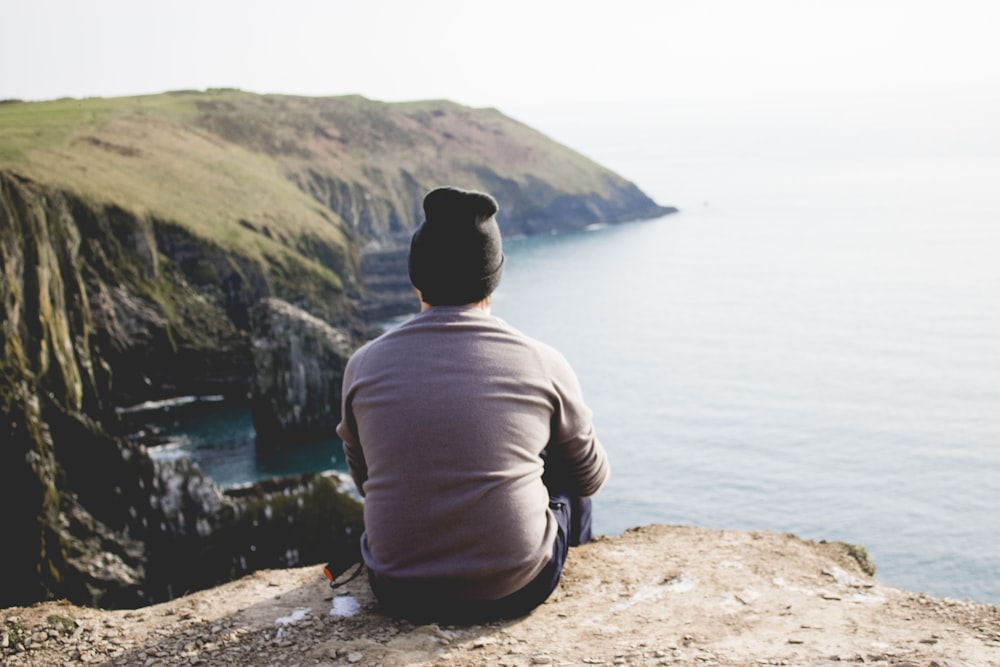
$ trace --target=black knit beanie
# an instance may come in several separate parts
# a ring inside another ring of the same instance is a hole
[[[497,201],[488,194],[448,186],[435,189],[426,195],[423,202],[425,219],[412,236],[409,258],[409,273],[412,284],[421,292],[423,300],[430,305],[461,305],[480,301],[493,292],[500,283],[504,261],[500,231],[495,216],[498,211]]]

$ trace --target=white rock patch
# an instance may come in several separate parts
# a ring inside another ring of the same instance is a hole
[[[347,595],[334,597],[332,608],[330,612],[330,616],[345,617],[351,617],[360,613],[360,604],[353,596]]]
[[[289,615],[277,618],[276,623],[280,625],[287,625],[296,623],[302,620],[308,615],[309,611],[308,609],[297,609]]]

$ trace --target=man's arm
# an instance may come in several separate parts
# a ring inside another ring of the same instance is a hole
[[[561,442],[553,442],[549,447],[549,459],[546,463],[547,474],[557,475],[562,478],[569,492],[574,496],[585,497],[596,494],[608,479],[610,472],[610,468],[606,453],[591,427],[585,432],[569,440]]]
[[[356,420],[354,416],[352,403],[353,395],[353,384],[359,355],[356,353],[348,362],[345,368],[342,391],[341,420],[336,429],[337,435],[343,440],[343,449],[351,476],[360,495],[364,497],[364,484],[368,477],[367,463],[360,442]]]
[[[596,435],[592,420],[592,413],[584,401],[578,379],[566,361],[562,360],[554,377],[554,385],[558,398],[552,420],[547,469],[552,466],[553,472],[563,478],[571,494],[582,497],[594,495],[608,479],[610,471],[607,455]]]

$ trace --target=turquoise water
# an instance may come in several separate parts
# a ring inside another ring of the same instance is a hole
[[[685,179],[713,176],[728,183],[710,200],[688,206],[680,215],[556,237],[507,241],[508,265],[492,311],[520,329],[561,349],[577,370],[613,467],[613,478],[595,500],[597,531],[613,535],[633,525],[659,522],[739,529],[772,529],[818,540],[842,540],[867,546],[885,583],[932,594],[1000,603],[1000,287],[1000,205],[989,200],[987,184],[1000,182],[1000,161],[874,161],[859,163],[686,165]],[[173,454],[190,453],[210,475],[227,485],[277,474],[344,466],[338,442],[330,440],[263,458],[254,451],[252,426],[243,407],[206,404],[193,422],[176,410],[165,428],[181,435]]]
[[[152,448],[151,453],[158,458],[188,457],[198,464],[202,471],[225,488],[269,478],[329,470],[347,470],[340,441],[335,437],[272,450],[257,450],[255,433],[248,405],[204,398],[200,400],[182,401],[153,410],[143,410],[136,420],[145,428],[154,432],[166,443]]]

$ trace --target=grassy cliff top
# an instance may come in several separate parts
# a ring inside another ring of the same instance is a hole
[[[295,237],[308,233],[336,246],[345,246],[343,221],[297,188],[286,178],[283,165],[272,155],[255,149],[252,135],[243,142],[227,140],[212,130],[212,106],[240,103],[249,108],[261,107],[260,115],[265,116],[263,99],[233,91],[207,93],[186,92],[113,99],[69,99],[32,103],[7,103],[0,105],[0,167],[50,186],[71,192],[95,205],[114,204],[139,216],[176,222],[220,246],[258,259],[269,250],[279,252],[276,243],[249,231],[248,225],[278,228]]]
[[[422,218],[421,199],[430,188],[445,184],[492,192],[501,202],[500,223],[506,233],[544,233],[658,215],[666,212],[625,179],[569,148],[494,109],[474,109],[443,100],[385,103],[355,95],[320,98],[254,94],[229,88],[116,98],[63,99],[43,102],[0,102],[0,169],[27,178],[55,191],[69,192],[95,209],[114,205],[139,219],[177,225],[231,257],[244,258],[260,269],[274,293],[315,304],[358,285],[358,255],[361,250],[401,247]]]
[[[442,100],[385,104],[358,96],[315,98],[255,94],[228,90],[180,91],[137,97],[72,99],[38,102],[8,101],[0,105],[0,168],[73,192],[94,204],[112,203],[144,216],[179,222],[204,237],[225,246],[261,244],[261,237],[248,235],[246,222],[257,228],[279,229],[294,236],[307,234],[342,245],[345,226],[339,215],[300,188],[304,174],[329,174],[390,200],[400,196],[385,176],[402,167],[421,186],[449,183],[476,187],[474,169],[486,165],[508,178],[548,183],[564,194],[605,193],[621,179],[587,158],[493,109],[473,109]],[[412,202],[402,202],[400,208],[413,207]]]

